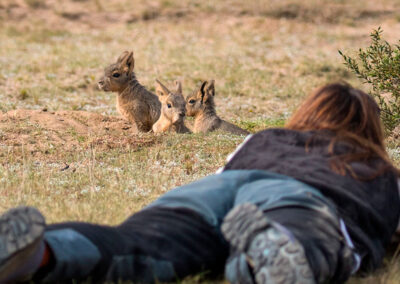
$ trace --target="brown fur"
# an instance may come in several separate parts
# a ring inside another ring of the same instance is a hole
[[[117,109],[123,117],[124,117],[133,124],[137,131],[143,132],[147,132],[151,130],[153,125],[158,119],[160,115],[161,105],[156,95],[149,91],[137,81],[136,77],[133,71],[134,67],[134,63],[133,52],[124,51],[118,59],[116,63],[109,65],[104,71],[104,76],[98,82],[99,88],[105,91],[117,92]]]
[[[185,112],[186,114],[185,105],[185,100],[182,94],[182,90],[181,83],[178,81],[175,82],[176,86],[176,91],[172,92],[161,83],[160,81],[156,80],[156,93],[158,96],[161,103],[161,113],[158,121],[154,124],[152,128],[155,133],[171,131],[170,132],[184,133],[188,133],[191,131],[184,125]]]
[[[204,133],[220,129],[221,130],[232,133],[238,135],[245,135],[249,134],[249,132],[233,124],[223,120],[216,114],[214,99],[215,93],[214,80],[209,81],[211,82],[204,81],[199,88],[186,98],[186,107],[187,115],[195,117],[193,132],[196,133],[202,132]]]

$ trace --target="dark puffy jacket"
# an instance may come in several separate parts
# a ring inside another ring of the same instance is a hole
[[[335,173],[330,167],[331,154],[328,149],[332,136],[329,132],[308,131],[304,132],[285,129],[270,129],[258,133],[252,136],[225,166],[224,170],[243,169],[260,169],[282,174],[292,177],[317,189],[325,196],[335,203],[340,216],[344,220],[357,251],[363,257],[362,266],[363,270],[375,269],[380,265],[385,253],[385,249],[397,227],[400,211],[400,204],[396,173],[390,170],[372,179],[354,179],[350,174],[342,175]],[[372,177],[378,167],[382,166],[385,162],[378,158],[371,161],[351,163],[352,168],[359,177]],[[336,142],[334,150],[335,154],[342,154],[361,150],[344,142]]]

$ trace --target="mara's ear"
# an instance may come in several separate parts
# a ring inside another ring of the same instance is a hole
[[[215,95],[215,85],[214,87],[215,79],[214,81],[213,79],[209,81],[206,87],[207,91],[207,94],[214,97]]]
[[[207,81],[203,81],[201,84],[199,89],[197,93],[198,98],[202,99],[201,100],[202,103],[204,98],[204,97],[206,94],[206,89],[205,89],[208,82]]]
[[[129,54],[131,52],[127,51],[124,51],[119,57],[117,60],[117,63],[121,63]]]
[[[122,66],[123,71],[128,73],[129,74],[133,71],[134,67],[134,61],[133,52],[128,52],[128,54],[124,57],[120,63],[121,68]]]
[[[160,97],[168,96],[170,93],[170,92],[157,78],[156,81],[156,94]]]
[[[182,94],[182,85],[180,81],[176,80],[175,83],[176,87],[176,91],[178,94]]]

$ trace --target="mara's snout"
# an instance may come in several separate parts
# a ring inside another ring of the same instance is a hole
[[[101,90],[105,90],[103,89],[104,87],[104,80],[102,79],[101,78],[98,82],[98,88]]]

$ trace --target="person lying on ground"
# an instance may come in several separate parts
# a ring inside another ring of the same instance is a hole
[[[284,128],[269,129],[250,136],[231,158],[219,173],[171,190],[117,226],[109,226],[78,222],[68,222],[46,225],[43,217],[37,209],[30,207],[20,207],[11,209],[0,217],[0,283],[12,283],[25,280],[50,282],[91,279],[94,283],[124,280],[143,283],[166,282],[176,281],[190,275],[206,272],[212,277],[225,271],[225,277],[232,283],[307,283],[344,282],[357,271],[370,272],[381,266],[387,248],[399,222],[400,204],[398,179],[399,171],[391,162],[386,151],[378,106],[370,96],[345,84],[330,84],[319,89],[308,97],[291,118]]]

